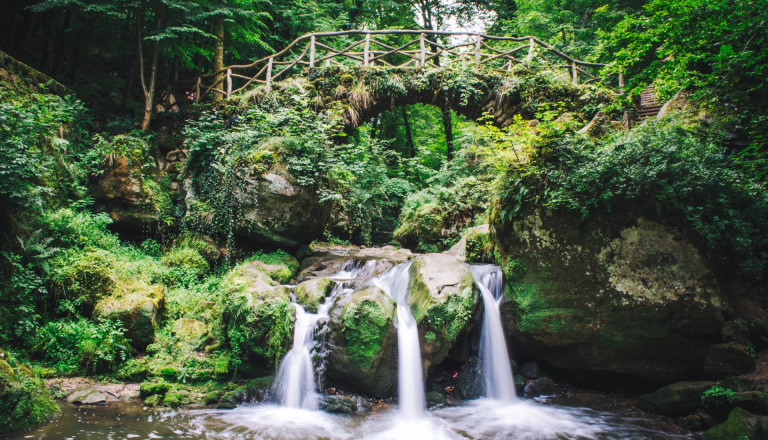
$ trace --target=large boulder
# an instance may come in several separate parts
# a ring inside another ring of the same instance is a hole
[[[397,384],[397,334],[394,324],[396,309],[396,302],[378,287],[369,286],[348,295],[338,297],[330,312],[329,324],[330,330],[328,343],[329,355],[327,366],[328,377],[352,385],[362,392],[378,397],[385,397],[393,392]]]
[[[158,285],[149,285],[142,282],[124,283],[124,289],[118,289],[116,293],[99,301],[95,306],[94,316],[122,322],[126,330],[125,336],[129,339],[132,346],[138,350],[144,350],[150,344],[154,342],[158,314],[164,308],[165,300],[163,288]]]
[[[469,268],[453,255],[447,254],[425,254],[415,258],[410,270],[409,298],[414,318],[418,323],[424,367],[428,369],[444,360],[457,338],[471,318],[475,307],[477,297],[473,276]]]
[[[47,422],[60,413],[59,407],[57,406],[42,380],[33,373],[27,366],[18,363],[0,349],[0,435],[29,429]]]
[[[319,196],[312,188],[300,185],[296,178],[288,172],[283,164],[277,163],[264,173],[260,167],[244,166],[242,180],[234,188],[224,189],[232,193],[226,195],[231,206],[217,210],[216,215],[228,215],[221,209],[231,209],[235,213],[232,227],[235,234],[240,237],[265,246],[273,246],[292,249],[315,240],[321,236],[330,214],[330,204],[321,202]],[[218,204],[205,199],[206,191],[200,191],[195,179],[187,179],[184,185],[186,196],[187,216],[202,217],[209,215],[203,212]]]
[[[758,416],[740,408],[735,408],[730,414],[726,421],[709,429],[703,433],[702,440],[764,440],[768,439],[768,416]]]
[[[276,364],[291,348],[293,336],[293,327],[296,311],[290,300],[288,288],[280,285],[264,272],[259,261],[251,261],[239,265],[227,274],[222,282],[222,287],[225,291],[224,296],[224,308],[221,319],[223,332],[226,336],[236,355],[248,358],[254,357],[268,364]]]
[[[159,183],[143,171],[140,162],[131,160],[124,156],[114,156],[108,163],[103,173],[93,178],[90,186],[96,205],[96,210],[106,212],[112,219],[115,225],[136,231],[141,231],[145,226],[156,225],[163,217],[171,214],[173,206],[169,192],[163,189]]]
[[[723,312],[727,307],[712,271],[698,249],[682,231],[643,218],[635,219],[619,215],[583,221],[571,213],[535,210],[527,212],[517,220],[503,225],[495,218],[497,249],[502,256],[508,298],[501,308],[506,328],[518,354],[537,359],[548,366],[572,372],[575,379],[597,386],[611,383],[611,378],[643,387],[701,376],[706,352],[712,340],[718,339],[724,321]]]
[[[754,352],[751,352],[743,345],[731,343],[725,344],[716,344],[710,347],[706,355],[704,365],[704,371],[709,378],[718,379],[750,373],[756,369],[756,361]]]
[[[716,384],[710,381],[688,381],[674,383],[663,387],[651,393],[641,396],[638,401],[638,406],[646,411],[650,411],[669,416],[676,416],[688,414],[702,407],[702,394]]]

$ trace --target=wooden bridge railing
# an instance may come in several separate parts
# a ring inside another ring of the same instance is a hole
[[[481,66],[488,69],[509,70],[516,64],[539,65],[565,69],[574,84],[607,81],[597,75],[605,64],[580,61],[569,56],[535,37],[498,37],[477,33],[416,30],[378,30],[374,31],[348,31],[312,33],[299,37],[279,52],[245,65],[233,65],[216,72],[201,75],[195,78],[194,100],[198,102],[212,93],[227,97],[253,84],[265,84],[269,90],[273,82],[307,68],[336,65],[371,67],[381,66],[395,68],[447,67],[475,68]],[[618,73],[618,88],[622,92],[624,84],[623,74]],[[451,42],[452,37],[460,42]],[[353,37],[363,37],[357,41]]]

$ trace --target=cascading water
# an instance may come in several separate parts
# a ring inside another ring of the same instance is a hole
[[[471,265],[470,269],[483,298],[484,312],[480,349],[481,367],[484,380],[484,393],[486,397],[506,402],[516,401],[515,385],[500,314],[500,304],[503,292],[502,273],[499,266],[491,265]]]
[[[398,386],[400,411],[403,418],[409,420],[419,419],[423,416],[426,407],[421,350],[418,334],[417,324],[412,314],[407,296],[410,279],[409,270],[412,262],[407,262],[399,265],[373,281],[374,284],[395,299],[397,306],[398,356]]]
[[[314,337],[319,323],[322,328],[326,322],[335,297],[350,291],[346,286],[346,282],[355,278],[359,273],[367,268],[369,264],[361,266],[350,261],[342,270],[330,277],[337,282],[330,294],[323,303],[319,304],[316,313],[309,313],[301,305],[294,302],[296,313],[293,346],[280,363],[276,378],[277,398],[282,407],[299,408],[310,410],[315,410],[319,408],[320,395],[317,391],[316,372],[323,370],[314,368],[314,353],[322,359],[323,347],[318,350]]]

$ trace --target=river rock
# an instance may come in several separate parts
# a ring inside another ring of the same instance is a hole
[[[255,358],[271,365],[276,364],[291,348],[293,336],[293,327],[296,311],[290,300],[289,291],[286,287],[279,284],[263,272],[259,263],[252,261],[239,264],[222,279],[222,287],[225,291],[223,303],[222,324],[224,332],[233,348],[250,358]]]
[[[352,385],[361,391],[376,397],[390,396],[396,387],[397,365],[397,334],[394,325],[396,305],[394,299],[377,287],[368,286],[351,294],[337,298],[330,311],[329,324],[330,331],[328,339],[329,356],[327,363],[327,373],[329,378]]]
[[[457,388],[462,399],[468,400],[480,398],[483,394],[484,388],[484,380],[482,375],[477,367],[479,360],[475,357],[471,357],[468,361],[463,364],[459,372],[457,379]]]
[[[331,278],[342,270],[349,271],[357,267],[361,269],[356,278],[347,282],[348,287],[355,288],[362,286],[365,282],[374,277],[383,274],[398,264],[408,261],[414,256],[409,250],[390,246],[371,248],[362,248],[354,246],[316,246],[313,254],[303,259],[300,271],[295,280],[299,282],[322,277]]]
[[[538,379],[541,375],[541,371],[537,362],[529,362],[524,364],[523,364],[520,370],[520,373],[527,378],[532,379]]]
[[[422,354],[425,370],[443,361],[454,344],[457,338],[471,318],[474,311],[478,294],[475,290],[474,279],[468,267],[451,254],[427,254],[416,256],[410,270],[409,298],[414,318],[418,323]]]
[[[113,221],[115,226],[141,232],[145,226],[156,226],[161,218],[166,214],[170,214],[173,207],[170,195],[152,176],[148,175],[141,170],[141,163],[134,163],[124,156],[116,156],[107,166],[104,172],[92,179],[90,186],[96,205],[96,210],[107,213]]]
[[[99,301],[95,306],[94,316],[116,321],[120,321],[126,329],[126,335],[132,346],[138,350],[143,350],[154,341],[155,337],[157,315],[163,309],[165,302],[163,287],[156,285],[148,285],[141,283],[131,284],[128,289],[116,293]]]
[[[370,409],[370,405],[367,400],[361,396],[328,395],[324,395],[320,404],[321,409],[331,413],[354,413]]]
[[[704,408],[713,418],[719,422],[724,421],[731,411],[735,408],[741,408],[754,414],[763,415],[768,415],[768,393],[759,391],[749,391],[743,392],[711,394],[703,396],[702,403]]]
[[[702,440],[733,440],[740,439],[757,440],[764,440],[768,439],[768,416],[758,416],[740,408],[736,408],[731,412],[726,421],[709,429],[703,433]]]
[[[47,422],[61,412],[42,380],[38,377],[25,365],[17,363],[15,359],[7,355],[4,351],[0,349],[0,435],[29,429]]]
[[[681,231],[644,218],[638,220],[617,215],[611,218],[583,221],[574,214],[563,211],[536,210],[528,212],[517,220],[503,225],[496,220],[497,251],[501,254],[509,299],[502,304],[502,313],[510,341],[517,355],[536,358],[546,365],[574,373],[574,379],[591,386],[606,386],[606,377],[622,378],[619,383],[642,387],[700,376],[707,350],[713,339],[719,337],[727,304],[711,269],[697,248]]]
[[[66,401],[70,403],[81,405],[87,405],[104,404],[108,401],[106,395],[96,388],[82,388],[77,390],[76,390],[67,396]]]
[[[549,395],[554,394],[557,390],[557,385],[551,378],[547,377],[541,377],[524,386],[524,395],[529,398],[544,395]]]
[[[428,407],[443,406],[447,405],[447,401],[445,393],[441,391],[434,391],[434,390],[426,393],[425,397],[426,401]]]
[[[715,379],[719,379],[732,376],[749,373],[755,370],[756,364],[754,353],[749,353],[743,345],[729,343],[731,344],[718,344],[711,346],[707,352],[704,363],[704,371],[709,378]]]
[[[638,401],[638,406],[642,409],[664,415],[671,416],[677,416],[686,414],[694,411],[702,407],[702,396],[704,392],[714,386],[716,382],[708,381],[690,381],[675,383],[668,385],[648,394],[641,396]]]
[[[294,290],[297,302],[303,305],[308,312],[316,314],[318,305],[323,302],[333,289],[335,284],[332,279],[323,277],[308,280],[298,284]]]

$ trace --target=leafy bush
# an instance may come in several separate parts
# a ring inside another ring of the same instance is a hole
[[[669,121],[645,124],[632,131],[597,140],[577,135],[570,135],[545,141],[531,162],[509,170],[501,182],[498,219],[503,225],[520,215],[524,207],[539,206],[577,211],[584,219],[599,212],[621,211],[640,215],[648,211],[682,218],[687,226],[700,235],[707,247],[711,258],[726,264],[734,263],[745,272],[759,278],[764,274],[768,260],[768,191],[729,155],[719,134],[711,131],[700,131]]]
[[[93,322],[84,319],[76,320],[65,320],[49,321],[38,331],[36,350],[42,357],[44,361],[53,365],[61,374],[82,373],[101,373],[113,371],[127,359],[132,352],[130,345],[124,334],[125,330],[120,322],[108,320],[100,320]]]
[[[733,390],[725,388],[715,385],[708,389],[703,393],[701,398],[703,402],[713,402],[732,403],[735,398],[735,393]]]

